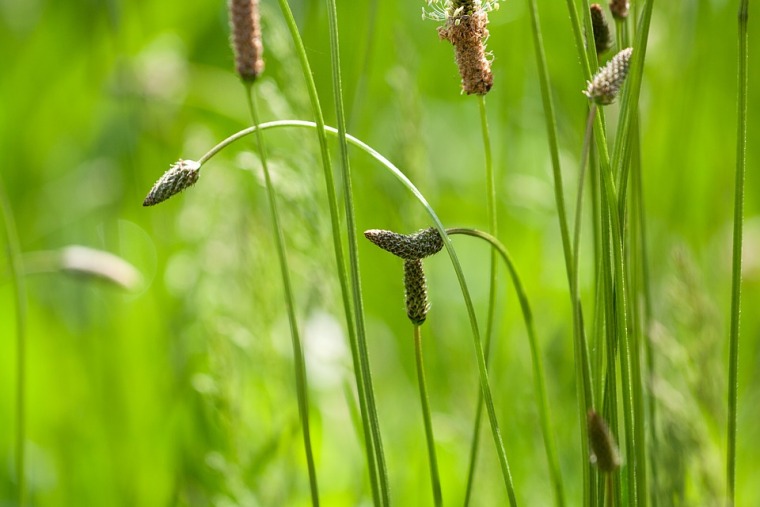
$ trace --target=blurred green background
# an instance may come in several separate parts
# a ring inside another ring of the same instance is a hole
[[[140,269],[144,284],[129,293],[94,280],[53,273],[27,276],[29,307],[27,421],[28,490],[31,505],[308,505],[308,484],[297,414],[290,341],[260,168],[251,139],[238,142],[205,166],[196,187],[153,209],[140,206],[151,184],[179,157],[198,159],[210,146],[248,124],[243,89],[234,75],[225,2],[0,0],[0,172],[16,218],[23,252],[47,251],[78,243],[118,254]],[[651,388],[657,399],[661,498],[665,504],[718,505],[724,494],[727,341],[736,117],[736,1],[656,2],[642,88],[642,160],[655,317],[653,340],[657,369]],[[350,132],[372,145],[406,172],[448,225],[487,228],[483,155],[476,98],[461,95],[451,45],[438,40],[435,22],[420,20],[421,1],[338,2],[345,98]],[[568,294],[554,201],[548,149],[526,3],[509,0],[491,15],[489,49],[493,52],[495,84],[487,99],[497,173],[500,234],[520,269],[537,318],[560,457],[570,504],[581,504],[581,464]],[[309,130],[279,130],[265,133],[283,216],[308,362],[318,475],[324,505],[370,504],[366,466],[346,395],[353,387],[316,138]],[[402,262],[359,240],[371,359],[394,504],[430,504],[428,469],[414,367],[412,330],[403,310]],[[445,500],[456,504],[463,497],[478,382],[469,324],[449,259],[439,255],[426,262],[432,309],[422,333]],[[745,257],[739,402],[738,505],[760,505],[757,451],[760,414],[760,150],[758,19],[750,12],[750,90]],[[534,397],[528,347],[519,309],[501,268],[498,340],[492,368],[492,384],[519,500],[526,505],[546,505],[552,500]],[[558,117],[567,202],[573,202],[587,103],[565,4],[540,0],[542,22]],[[258,86],[265,119],[312,119],[302,76],[276,1],[262,0],[266,70]],[[400,185],[364,153],[351,152],[359,231],[378,227],[409,233],[430,224],[423,210]],[[13,505],[16,365],[14,295],[5,254],[0,261],[0,505]],[[327,20],[323,1],[293,1],[329,124],[334,125]],[[455,239],[481,319],[486,316],[488,249],[470,238]],[[484,434],[473,504],[501,505],[507,502],[488,432]],[[584,292],[592,294],[590,244],[582,260]],[[607,111],[614,127],[615,105]]]

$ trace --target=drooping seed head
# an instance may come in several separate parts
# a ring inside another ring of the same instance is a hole
[[[610,10],[613,16],[617,19],[621,20],[627,18],[629,13],[629,4],[628,0],[611,0],[609,4]]]
[[[427,297],[427,289],[426,282],[421,259],[415,260],[406,260],[404,264],[404,274],[405,296],[407,315],[411,322],[416,325],[421,325],[425,320],[430,307]]]
[[[599,105],[607,105],[612,103],[618,94],[624,82],[628,72],[633,48],[626,48],[621,51],[612,58],[605,66],[600,69],[588,84],[587,88],[583,93]]]
[[[190,160],[183,160],[181,159],[169,168],[153,186],[143,202],[143,206],[153,206],[165,200],[187,188],[195,184],[199,177],[200,163]]]
[[[614,438],[607,424],[601,416],[593,410],[589,410],[587,417],[587,425],[590,449],[591,453],[590,460],[594,464],[603,472],[611,472],[620,467],[621,462],[618,448]]]
[[[260,23],[259,0],[229,0],[229,10],[232,33],[232,41],[235,57],[236,71],[243,81],[252,82],[264,71],[263,50]]]
[[[443,247],[443,241],[436,228],[430,228],[421,230],[413,234],[408,235],[396,233],[391,231],[375,229],[365,231],[364,236],[373,243],[383,249],[405,260],[416,260],[424,258],[439,252]]]
[[[593,31],[595,47],[598,55],[602,54],[611,48],[611,39],[610,28],[603,11],[602,7],[598,4],[590,4],[590,14]]]

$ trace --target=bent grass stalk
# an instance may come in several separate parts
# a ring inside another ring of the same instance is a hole
[[[494,251],[500,255],[506,265],[517,295],[527,332],[531,354],[534,381],[543,439],[552,485],[555,491],[562,491],[561,477],[555,442],[551,429],[551,419],[545,381],[545,377],[537,335],[535,329],[532,311],[518,271],[506,247],[495,237],[481,231],[463,228],[451,228],[446,230],[449,235],[459,234],[471,236],[488,242]],[[563,501],[562,497],[557,497],[556,500],[558,504]]]
[[[503,479],[512,507],[517,504],[515,492],[508,461],[493,403],[493,398],[488,379],[488,375],[474,307],[458,257],[442,223],[433,209],[415,185],[392,163],[369,145],[346,133],[347,141],[365,152],[384,166],[403,185],[408,189],[426,210],[442,238],[456,274],[465,303],[472,332],[480,381],[495,447],[500,464]],[[203,164],[228,145],[255,131],[255,126],[240,131],[219,143],[200,158],[199,163]],[[273,128],[291,127],[321,129],[316,123],[298,120],[280,120],[260,124],[258,128],[262,130]],[[327,126],[322,126],[323,131],[337,135],[337,129]]]
[[[15,444],[16,492],[18,505],[22,507],[26,504],[25,459],[26,417],[26,335],[27,313],[26,285],[24,278],[24,271],[19,238],[12,209],[2,180],[0,177],[0,208],[5,226],[5,236],[8,256],[16,302],[16,361],[17,365],[16,408],[16,440]]]
[[[273,231],[281,273],[285,299],[285,303],[290,327],[295,366],[295,375],[299,413],[301,421],[308,472],[312,505],[316,507],[319,505],[319,492],[311,440],[309,417],[308,384],[303,346],[300,336],[295,310],[295,304],[286,251],[284,234],[280,220],[276,197],[268,166],[266,150],[261,130],[256,129],[256,142],[259,152],[272,219]],[[259,121],[253,82],[244,82],[248,107],[254,127],[259,125]]]
[[[738,21],[739,27],[738,83],[737,88],[738,101],[736,169],[735,180],[733,230],[731,313],[729,339],[729,369],[726,474],[729,503],[736,505],[736,463],[738,367],[740,330],[742,250],[743,233],[744,184],[746,164],[747,104],[748,74],[748,0],[742,0],[739,11]]]
[[[334,251],[336,259],[337,268],[352,357],[353,366],[363,428],[370,484],[375,505],[384,505],[381,501],[381,479],[378,472],[377,449],[381,451],[376,412],[372,410],[368,400],[367,373],[363,365],[359,343],[366,340],[357,336],[360,332],[354,319],[353,302],[350,295],[349,283],[344,254],[334,177],[328,149],[324,119],[314,79],[304,45],[290,7],[287,0],[278,0],[300,62],[315,119],[315,128],[319,143],[329,207]],[[387,488],[382,494],[383,499],[388,496]]]

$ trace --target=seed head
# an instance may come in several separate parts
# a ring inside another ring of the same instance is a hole
[[[612,103],[621,89],[628,72],[629,64],[633,49],[627,48],[621,51],[612,58],[604,67],[600,69],[588,84],[587,88],[583,93],[598,104],[603,105],[607,105]]]
[[[191,186],[197,181],[199,177],[200,163],[190,160],[180,160],[169,168],[154,185],[144,200],[143,206],[152,206],[161,202]]]
[[[621,20],[627,18],[629,13],[629,4],[628,0],[611,0],[609,5],[611,13],[616,19]]]
[[[232,32],[232,40],[235,57],[236,71],[243,81],[252,82],[264,71],[264,62],[262,57],[263,49],[261,34],[259,10],[259,0],[229,0],[230,21]]]
[[[406,260],[404,264],[404,274],[405,296],[407,315],[411,322],[416,325],[421,325],[426,320],[426,316],[430,306],[427,299],[427,291],[426,282],[421,259],[415,260]]]
[[[364,236],[373,243],[383,249],[405,260],[416,260],[424,258],[439,252],[443,247],[443,241],[436,228],[430,228],[421,230],[413,234],[407,235],[396,233],[391,231],[375,229],[365,231]]]
[[[587,423],[589,443],[591,450],[590,460],[594,464],[603,472],[612,472],[620,467],[621,461],[617,445],[613,436],[604,420],[598,413],[593,410],[589,410],[587,417]]]
[[[611,40],[610,29],[601,6],[598,4],[590,4],[590,14],[593,31],[595,47],[598,55],[602,54],[611,48]]]
[[[498,8],[498,2],[486,2],[485,6],[478,0],[456,0],[448,3],[444,25],[438,28],[439,39],[450,41],[455,48],[455,58],[462,81],[462,88],[465,93],[469,94],[486,95],[493,85],[493,76],[491,70],[491,63],[485,48],[485,41],[488,37],[488,11]]]

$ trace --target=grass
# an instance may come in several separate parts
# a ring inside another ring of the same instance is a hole
[[[758,348],[760,316],[741,311],[760,298],[753,168],[759,149],[749,141],[760,120],[751,114],[757,75],[748,41],[754,31],[746,0],[736,5],[684,5],[646,0],[632,3],[630,18],[614,22],[616,48],[601,57],[586,45],[588,0],[567,0],[565,10],[534,0],[488,12],[494,84],[487,97],[462,97],[451,44],[439,41],[433,24],[404,2],[262,2],[265,68],[246,111],[232,70],[224,6],[112,5],[5,9],[0,17],[0,49],[8,64],[0,89],[10,100],[0,123],[4,171],[3,225],[7,252],[0,264],[0,416],[16,428],[0,435],[0,451],[10,465],[0,475],[0,504],[214,504],[435,505],[462,501],[474,505],[633,505],[759,503],[752,450],[760,391],[750,364]],[[412,338],[400,301],[402,288],[387,259],[358,239],[357,232],[375,227],[409,232],[432,224],[440,232],[447,253],[424,261],[431,304],[423,346],[419,325]],[[117,254],[138,267],[148,284],[129,296],[83,279],[25,275],[26,256],[75,244]],[[138,202],[169,161],[204,153],[202,177],[194,187],[153,209],[142,209]],[[598,68],[627,45],[635,49],[624,87],[612,106],[593,106],[581,92]],[[585,425],[589,408],[604,416],[620,446],[623,466],[601,474],[591,462]],[[87,8],[93,23],[86,36],[73,29],[72,20]],[[229,168],[256,168],[248,150],[257,152],[264,168],[261,179]],[[478,442],[483,404],[491,438]],[[502,275],[514,289],[501,294]],[[456,239],[464,233],[488,244]],[[735,158],[736,172],[720,170]]]

